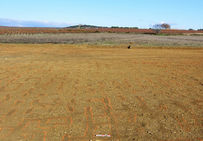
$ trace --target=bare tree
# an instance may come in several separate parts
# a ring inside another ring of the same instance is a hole
[[[165,23],[161,24],[155,24],[153,27],[153,29],[161,29],[159,30],[164,29],[170,29],[171,27],[169,24]]]
[[[161,23],[163,24],[157,24],[153,25],[153,29],[155,30],[156,34],[159,34],[161,30],[166,29],[170,29],[172,27],[170,25],[166,23]]]
[[[162,23],[164,24],[161,24],[162,29],[170,29],[172,27],[168,24],[166,23]]]

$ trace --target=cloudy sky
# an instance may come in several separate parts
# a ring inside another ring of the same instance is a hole
[[[28,26],[47,27],[62,27],[77,24],[86,24],[106,26],[134,26],[142,28],[150,28],[153,24],[165,22],[171,24],[172,28],[187,29],[191,28],[196,29],[203,28],[203,17],[202,19],[203,11],[203,0],[0,0],[0,25],[9,26],[23,26],[30,27]]]

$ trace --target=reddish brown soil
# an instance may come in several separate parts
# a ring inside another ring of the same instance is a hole
[[[89,33],[102,32],[119,33],[140,33],[151,34],[155,34],[156,32],[155,30],[151,29],[145,29],[127,28],[92,28],[86,29],[68,28],[49,28],[25,27],[6,27],[0,26],[0,34],[31,34],[48,33]],[[203,33],[203,31],[191,30],[183,30],[170,29],[166,30],[161,30],[160,33],[167,34],[181,34],[198,33]]]
[[[85,46],[55,45],[42,45],[0,44],[0,141],[81,141],[98,140],[131,141],[135,140],[182,141],[190,140],[199,141],[203,138],[202,132],[203,86],[203,49],[130,49],[132,50],[117,48],[86,48]],[[112,137],[94,137],[98,134],[108,134]]]

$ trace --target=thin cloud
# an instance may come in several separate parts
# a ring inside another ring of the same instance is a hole
[[[10,19],[6,19],[0,18],[0,26],[5,26],[20,27],[65,27],[70,26],[73,24],[62,22],[64,23],[60,22],[56,22],[42,21],[26,21],[20,20]]]

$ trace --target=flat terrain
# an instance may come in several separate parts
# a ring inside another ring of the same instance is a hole
[[[116,45],[127,44],[131,44],[136,47],[171,47],[169,48],[176,47],[188,47],[192,48],[196,47],[203,47],[203,36],[197,36],[175,35],[166,36],[160,35],[148,35],[144,34],[116,33],[67,33],[63,34],[10,34],[0,35],[0,43],[36,43],[34,44],[41,43],[51,43],[62,44],[60,43],[67,44],[92,44],[96,45],[100,44],[105,45]]]
[[[108,48],[90,47],[83,45],[65,45],[39,44],[33,45],[29,44],[25,45],[21,44],[0,44],[0,141],[87,141],[94,140],[101,141],[105,140],[114,141],[154,140],[163,141],[200,141],[203,137],[202,131],[203,107],[203,49],[142,49]],[[111,137],[95,137],[99,134],[109,134]]]

